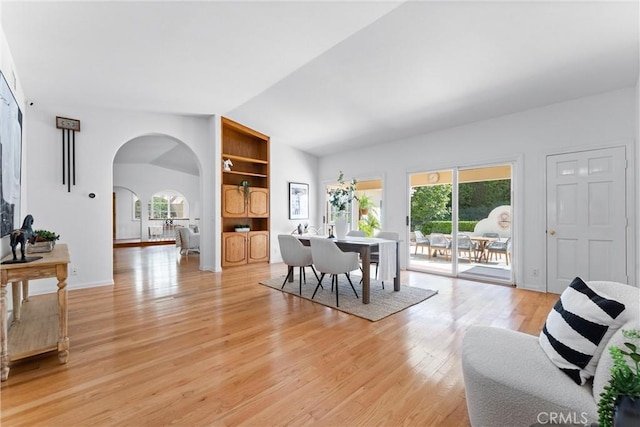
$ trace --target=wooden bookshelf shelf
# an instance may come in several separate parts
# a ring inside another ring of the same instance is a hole
[[[244,162],[251,163],[266,164],[270,163],[266,160],[252,158],[235,155],[224,153],[222,155],[223,158],[230,158],[228,159]]]
[[[228,174],[244,175],[249,176],[253,176],[258,177],[267,178],[268,175],[264,174],[255,173],[249,172],[237,171],[231,170],[233,171],[223,171],[223,173]]]

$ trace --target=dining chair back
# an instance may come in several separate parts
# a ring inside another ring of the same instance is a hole
[[[354,252],[343,252],[332,240],[319,238],[314,238],[310,240],[313,263],[317,269],[321,274],[316,287],[312,296],[313,299],[319,288],[325,275],[330,273],[332,281],[332,290],[335,283],[336,301],[336,307],[339,307],[339,299],[338,278],[339,274],[345,274],[356,296],[358,295],[351,281],[349,273],[354,270],[359,269],[358,253]]]
[[[423,233],[419,230],[414,230],[415,242],[414,240],[415,246],[415,254],[417,254],[418,247],[424,248],[426,246],[428,249],[428,253],[430,250],[430,240],[427,236],[426,238]],[[423,253],[423,249],[421,249],[422,254]]]
[[[445,255],[445,258],[448,258],[450,251],[451,245],[451,241],[444,236],[444,234],[438,233],[431,233],[429,238],[430,240],[430,244],[432,251],[431,257],[436,256],[438,252]]]
[[[294,272],[294,267],[299,267],[299,287],[300,296],[302,293],[302,285],[303,277],[306,284],[306,278],[305,267],[311,267],[312,270],[317,279],[318,276],[313,266],[313,262],[311,248],[303,245],[295,236],[286,234],[280,234],[278,237],[281,255],[284,263],[288,265],[288,271],[281,288],[282,290],[289,279],[293,280]]]
[[[496,255],[496,260],[498,254],[500,255],[505,254],[506,265],[509,265],[509,260],[511,249],[511,236],[505,241],[497,241],[491,242],[486,246],[487,254],[487,260],[492,259],[494,254]]]
[[[349,230],[351,231],[347,232],[347,236],[358,237],[366,237],[366,233],[364,231],[358,230]]]
[[[482,234],[482,237],[493,238],[499,239],[500,238],[500,234],[496,232],[486,232]]]
[[[470,237],[465,234],[458,234],[458,253],[464,252],[468,253],[469,262],[472,262],[472,250],[475,259],[475,253],[478,247],[477,242],[472,241]]]

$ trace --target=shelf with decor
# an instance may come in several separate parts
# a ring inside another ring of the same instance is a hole
[[[222,267],[228,267],[257,262],[268,262],[270,253],[269,244],[270,219],[269,212],[269,137],[243,125],[226,118],[222,118],[222,149],[221,160],[223,164],[221,193],[222,209]]]

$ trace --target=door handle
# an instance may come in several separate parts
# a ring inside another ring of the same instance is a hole
[[[551,230],[549,234],[553,236],[554,234],[555,236],[555,230]]]

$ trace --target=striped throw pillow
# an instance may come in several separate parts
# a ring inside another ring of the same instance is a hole
[[[583,385],[586,380],[594,375],[599,358],[612,335],[621,327],[623,322],[620,315],[625,310],[625,305],[605,295],[599,294],[592,289],[580,278],[576,277],[568,288],[561,294],[560,298],[548,316],[539,338],[540,345],[552,362],[578,384]]]

